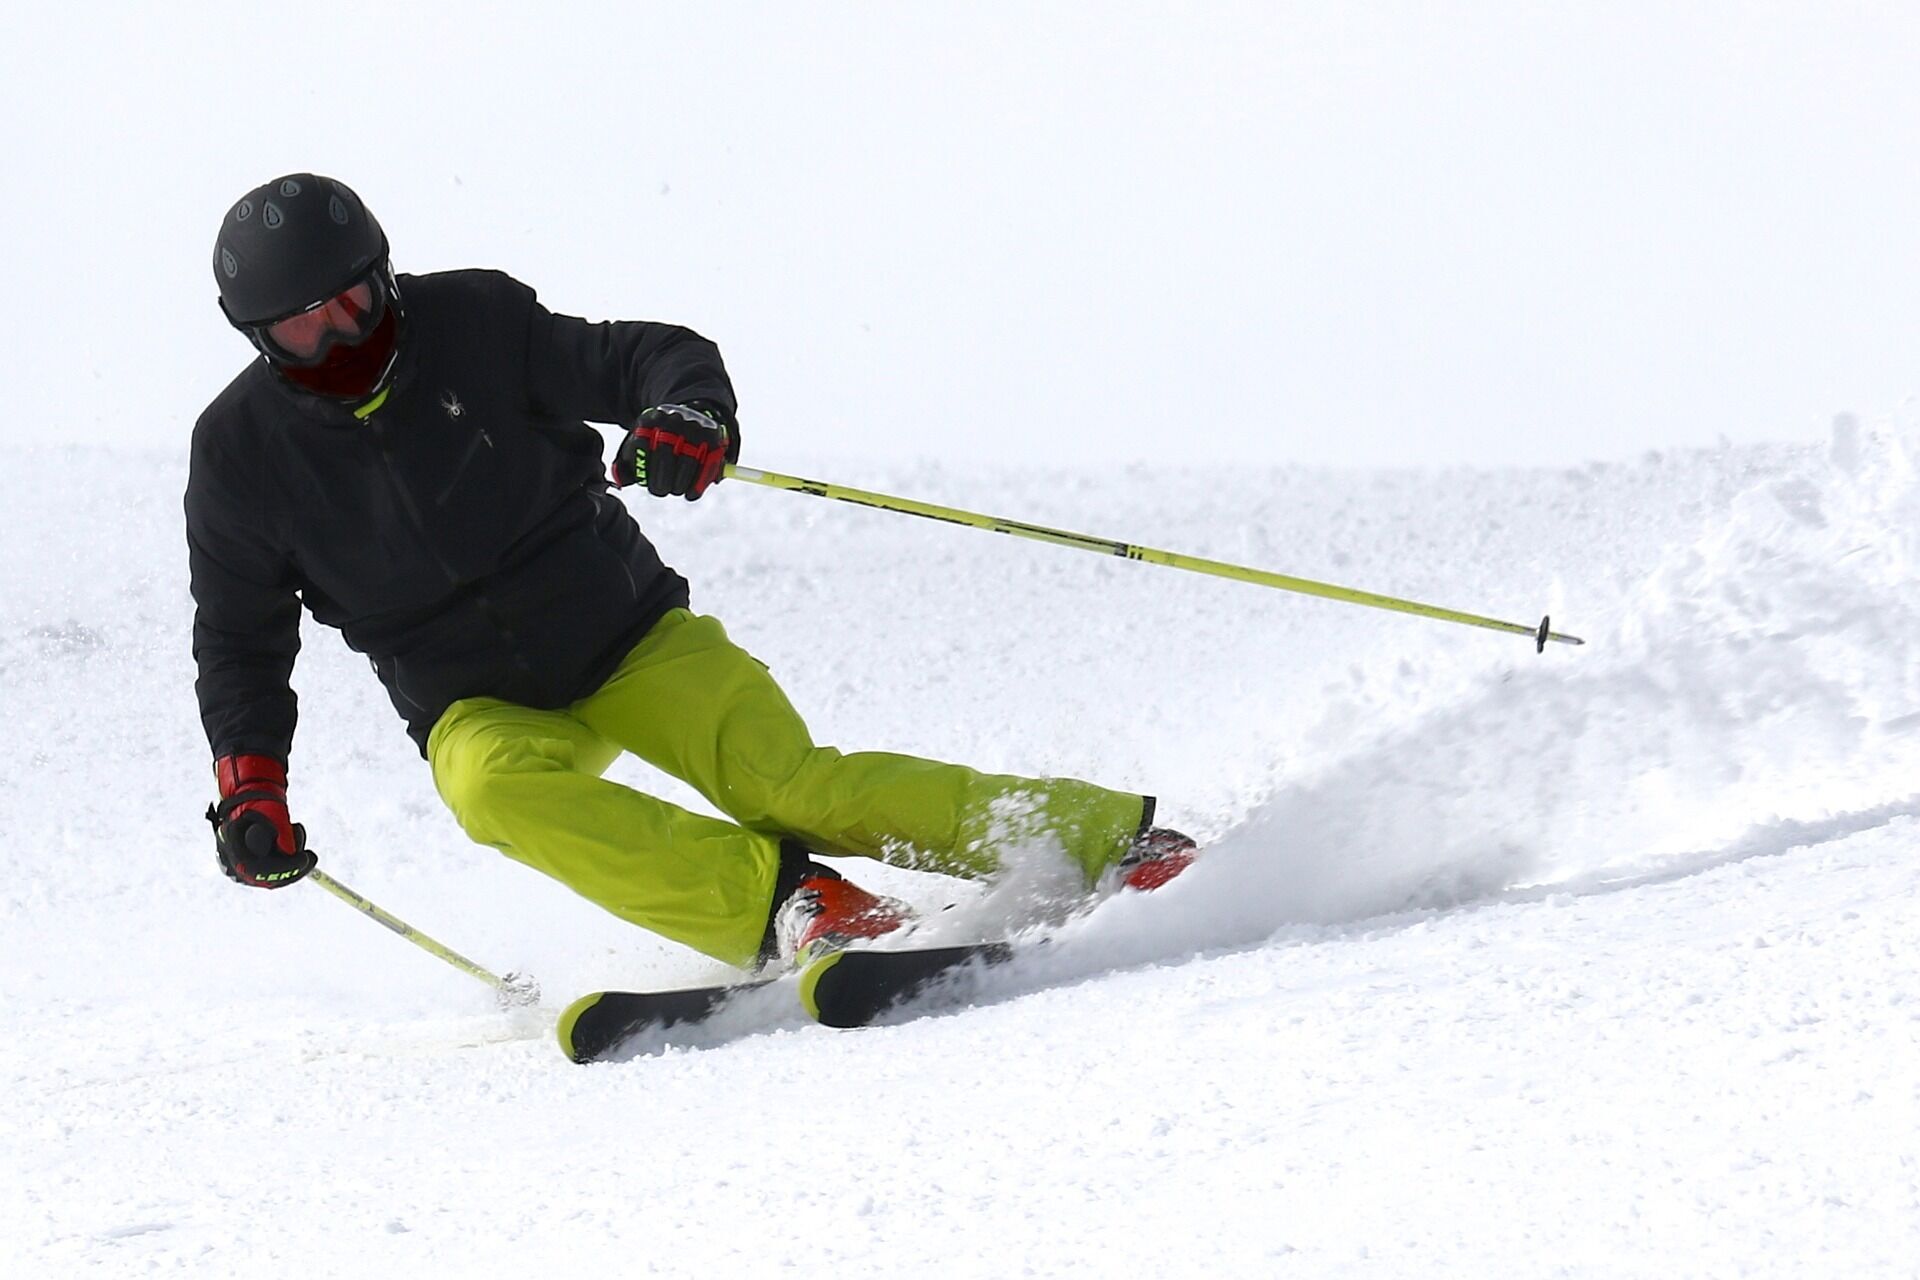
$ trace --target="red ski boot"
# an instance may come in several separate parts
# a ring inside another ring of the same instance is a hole
[[[1185,834],[1168,828],[1150,827],[1138,837],[1116,865],[1119,876],[1119,888],[1147,891],[1157,889],[1183,872],[1193,861],[1198,851],[1197,843]]]
[[[914,914],[905,903],[870,893],[828,869],[814,864],[774,914],[774,930],[780,956],[795,967],[856,942],[889,934],[910,922]]]

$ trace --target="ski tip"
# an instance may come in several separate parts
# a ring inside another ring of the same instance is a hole
[[[798,992],[803,1007],[809,1016],[816,1021],[821,1021],[822,1017],[818,999],[818,990],[821,980],[848,954],[843,951],[837,951],[815,960],[804,968],[800,978]]]
[[[966,966],[1000,964],[1013,955],[1009,943],[995,942],[900,950],[859,950],[836,952],[813,962],[802,972],[800,992],[804,1008],[822,1025],[844,1029],[868,1026],[888,1011],[918,999],[931,988],[956,977]]]
[[[584,1064],[594,1061],[599,1052],[604,1052],[605,1045],[596,1049],[577,1040],[575,1033],[581,1019],[600,1003],[605,993],[594,992],[576,1000],[563,1011],[556,1025],[556,1036],[563,1052],[574,1062]]]

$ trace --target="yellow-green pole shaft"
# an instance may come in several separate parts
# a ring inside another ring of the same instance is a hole
[[[1529,637],[1543,650],[1546,642],[1583,645],[1581,638],[1548,630],[1547,619],[1531,626],[1356,589],[1058,529],[732,464],[725,468],[726,477],[766,486],[1010,535],[1328,599]]]
[[[310,872],[306,878],[393,932],[456,968],[504,993],[512,993],[517,990],[516,985],[484,968],[407,924],[325,873],[316,869]]]

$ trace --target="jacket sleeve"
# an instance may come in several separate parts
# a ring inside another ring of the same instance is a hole
[[[720,406],[730,416],[738,413],[734,391],[716,344],[685,327],[646,321],[594,322],[549,311],[529,294],[528,351],[528,385],[531,408],[544,414],[631,427],[643,410],[660,404],[703,401]],[[728,452],[737,461],[739,442],[736,428]]]
[[[196,604],[192,641],[198,672],[195,688],[205,731],[215,759],[230,754],[261,754],[287,761],[297,717],[296,697],[289,682],[299,644],[300,601],[290,564],[274,545],[259,482],[242,483],[201,430],[196,430],[185,504],[191,591]]]

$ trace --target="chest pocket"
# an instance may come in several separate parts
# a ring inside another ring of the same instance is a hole
[[[428,540],[439,558],[463,582],[485,577],[498,569],[510,549],[530,534],[581,482],[575,472],[581,465],[546,432],[538,429],[525,416],[490,397],[454,398],[436,392],[415,436],[396,444],[409,463],[410,479]],[[449,401],[460,405],[458,415],[447,408]],[[587,465],[597,470],[597,459]]]
[[[459,450],[449,475],[433,498],[435,506],[444,508],[477,462],[483,462],[480,456],[482,449],[497,452],[498,448],[493,431],[483,423],[475,421],[468,426],[469,438]],[[468,413],[450,391],[442,398],[442,408],[457,421]]]

